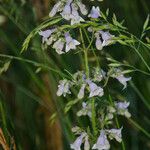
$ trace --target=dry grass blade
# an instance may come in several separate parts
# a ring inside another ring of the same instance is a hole
[[[3,133],[2,129],[0,127],[0,144],[4,150],[10,150],[9,146],[8,146]]]

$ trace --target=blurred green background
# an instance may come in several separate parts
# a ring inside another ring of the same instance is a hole
[[[15,56],[17,59],[11,61],[8,70],[0,75],[0,126],[2,129],[7,143],[12,149],[23,150],[69,150],[69,144],[72,140],[72,135],[70,131],[72,124],[72,120],[71,116],[64,116],[61,108],[64,108],[64,103],[60,98],[58,99],[55,94],[58,82],[60,78],[58,74],[52,72],[45,69],[40,72],[34,64],[34,62],[38,62],[42,64],[45,64],[58,70],[64,70],[64,68],[74,73],[78,68],[80,64],[80,58],[74,56],[70,54],[61,57],[57,55],[50,49],[43,51],[41,47],[41,40],[39,36],[37,36],[33,39],[27,52],[20,54],[23,42],[27,36],[33,29],[39,25],[48,14],[52,5],[56,2],[49,0],[0,0],[0,53]],[[104,11],[109,8],[111,14],[115,13],[120,20],[125,20],[125,26],[127,26],[130,32],[139,37],[142,31],[143,24],[147,16],[150,12],[150,0],[104,0],[104,3],[96,3]],[[131,103],[130,111],[133,117],[140,125],[144,129],[150,133],[150,77],[139,73],[137,73],[132,75],[133,81],[124,93],[126,97]],[[127,150],[150,150],[150,139],[134,126],[126,120],[122,122],[127,125],[124,126],[125,129],[123,134],[126,147]],[[126,47],[119,47],[119,45],[114,48],[114,47],[108,49],[108,52],[118,60],[125,60],[143,70],[147,70],[143,64],[133,51]],[[141,47],[140,51],[147,62],[150,64],[150,52]],[[50,119],[51,115],[57,111],[58,113],[55,124],[51,124]],[[0,57],[0,65],[9,61],[11,59]],[[27,63],[27,60],[33,60],[33,63]]]

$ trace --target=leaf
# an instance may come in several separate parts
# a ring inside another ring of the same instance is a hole
[[[106,16],[110,15],[109,14],[109,7],[106,11]]]
[[[148,26],[149,20],[149,18],[150,16],[148,15],[143,26],[143,30],[146,30]]]
[[[122,65],[118,63],[112,63],[107,66],[114,67],[118,67]]]
[[[8,61],[5,63],[4,63],[3,67],[0,68],[0,74],[2,74],[2,73],[7,71],[10,65],[11,61],[10,59],[9,61]]]
[[[49,120],[50,120],[51,125],[54,123],[57,116],[57,113],[56,112],[52,114]]]
[[[76,100],[69,101],[66,105],[64,111],[66,114],[71,108],[71,107],[77,103],[78,103],[79,99],[74,99]]]
[[[42,69],[41,67],[38,67],[35,72],[36,74],[40,72]]]
[[[113,62],[117,62],[117,61],[109,57],[107,57],[107,60]]]
[[[126,70],[121,72],[124,74],[127,74],[135,71],[133,70]]]

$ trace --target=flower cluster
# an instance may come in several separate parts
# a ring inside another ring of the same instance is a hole
[[[91,18],[95,18],[95,19],[101,16],[100,14],[100,10],[99,7],[97,7],[93,6],[89,14],[88,15],[88,11],[86,7],[82,2],[81,0],[62,0],[57,3],[56,3],[52,9],[49,14],[50,17],[53,17],[59,12],[62,17],[63,18],[68,21],[71,21],[71,25],[81,23],[79,22],[83,22],[85,21],[80,15],[80,11],[83,16],[87,15]]]
[[[70,145],[71,149],[77,150],[81,150],[82,145],[85,150],[95,149],[102,150],[106,150],[110,149],[110,140],[116,139],[115,140],[120,143],[122,140],[122,135],[121,133],[123,128],[116,128],[114,121],[114,118],[118,115],[124,116],[128,118],[132,116],[131,115],[128,110],[129,104],[131,103],[124,101],[125,102],[120,101],[108,102],[104,102],[103,99],[107,99],[106,96],[107,91],[105,88],[109,80],[109,78],[116,79],[123,85],[124,90],[127,86],[127,82],[131,80],[131,77],[126,77],[124,72],[119,68],[111,67],[107,72],[96,66],[94,69],[89,68],[87,54],[89,49],[94,45],[96,47],[93,49],[101,50],[105,47],[109,45],[114,44],[117,40],[116,34],[114,36],[108,28],[100,28],[96,29],[97,24],[102,17],[103,19],[103,14],[98,6],[92,6],[89,12],[85,5],[81,0],[59,0],[54,6],[50,12],[48,17],[54,17],[58,12],[64,20],[61,22],[65,26],[61,27],[55,26],[53,28],[38,32],[42,37],[42,43],[52,47],[59,54],[63,54],[75,49],[79,48],[84,54],[85,63],[86,69],[83,71],[79,71],[72,75],[71,74],[71,79],[66,79],[60,80],[58,85],[57,96],[65,96],[69,95],[73,96],[73,91],[79,91],[75,95],[78,103],[82,102],[82,108],[76,113],[77,117],[86,116],[89,120],[93,127],[93,123],[92,121],[96,119],[95,123],[97,128],[96,130],[98,138],[93,143],[93,135],[94,127],[90,132],[90,129],[82,129],[79,127],[73,127],[72,131],[77,137],[73,144]],[[79,42],[71,36],[72,30],[79,28],[80,40],[83,42]],[[83,45],[83,49],[79,47],[80,43]],[[63,23],[67,23],[71,24],[66,26]],[[89,42],[87,47],[86,45],[88,40]],[[88,39],[87,36],[92,37]],[[103,24],[103,20],[100,24]],[[85,42],[84,40],[85,36],[86,38]],[[99,102],[100,99],[103,102]],[[84,31],[82,34],[82,30]],[[88,0],[93,1],[95,0]],[[103,104],[103,106],[100,105]]]
[[[83,15],[87,15],[87,13],[88,13],[86,8],[84,4],[80,1],[68,0],[66,1],[62,0],[60,1],[59,2],[55,4],[53,8],[49,14],[50,18],[51,17],[55,16],[57,12],[60,12],[60,14],[64,19],[69,21],[69,20],[71,21],[71,25],[79,23],[84,21],[84,20],[79,14],[79,9],[82,14]]]
[[[43,43],[47,43],[45,44],[49,45],[53,44],[53,46],[52,46],[56,51],[58,54],[62,54],[71,50],[76,49],[76,46],[81,44],[79,43],[81,42],[76,41],[78,40],[73,39],[69,33],[70,32],[66,32],[62,35],[55,27],[55,29],[51,29],[39,32],[39,34],[43,37],[42,39]]]
[[[84,72],[83,71],[79,71],[73,75],[73,77],[72,81],[64,79],[65,80],[60,81],[60,85],[58,87],[58,91],[60,92],[57,92],[57,96],[65,95],[64,94],[64,92],[66,97],[66,93],[70,92],[70,88],[73,86],[80,86],[80,89],[77,97],[79,98],[77,99],[81,99],[84,98],[86,88],[89,93],[88,95],[90,95],[87,97],[91,98],[97,96],[102,97],[104,95],[104,91],[102,87],[94,82],[96,82],[96,81],[100,82],[98,78],[98,80],[95,78],[87,78]],[[99,76],[102,78],[104,78],[101,72],[99,72]],[[67,92],[66,89],[69,90]],[[67,86],[67,88],[66,88],[66,84]],[[63,83],[67,83],[65,84]],[[61,93],[63,94],[60,94]]]
[[[73,75],[73,76],[72,80],[66,80],[68,79],[61,80],[59,85],[58,87],[57,96],[61,96],[62,95],[66,96],[66,94],[71,94],[70,89],[74,86],[80,86],[80,89],[78,93],[78,99],[80,99],[84,98],[86,88],[89,93],[88,96],[90,98],[97,96],[102,97],[104,95],[104,91],[102,83],[103,79],[104,80],[104,82],[107,77],[107,75],[118,80],[122,85],[123,83],[124,88],[123,88],[124,90],[127,86],[127,81],[131,80],[131,77],[125,77],[122,72],[119,68],[114,68],[113,73],[112,73],[109,75],[109,72],[107,73],[104,71],[100,69],[99,68],[99,72],[97,68],[95,69],[93,69],[93,73],[91,77],[87,78],[85,73],[83,71],[79,71]]]
[[[122,142],[122,131],[123,127],[122,127],[118,129],[114,128],[106,129],[105,126],[105,125],[107,125],[106,127],[111,124],[112,124],[112,121],[111,121],[117,114],[120,115],[124,115],[124,116],[129,118],[131,116],[127,109],[129,105],[129,102],[115,102],[115,105],[113,106],[107,106],[107,112],[104,113],[104,112],[100,114],[100,124],[102,124],[104,125],[102,129],[100,129],[100,134],[98,138],[96,143],[92,146],[89,145],[91,145],[89,141],[90,139],[87,133],[83,130],[78,127],[75,127],[71,130],[77,135],[79,135],[73,144],[71,144],[71,149],[78,150],[82,149],[81,148],[82,143],[84,143],[84,150],[90,150],[90,146],[93,149],[103,150],[107,149],[106,150],[110,149],[110,144],[108,139],[112,140],[115,139],[118,143]],[[87,102],[83,102],[82,105],[83,108],[79,111],[78,110],[77,116],[83,116],[87,115],[91,120],[92,111],[91,107],[92,107],[90,102],[86,103]],[[97,104],[96,103],[95,108],[97,107]],[[103,124],[104,123],[104,122],[107,124]],[[105,113],[105,118],[104,116]]]
[[[71,149],[77,150],[81,150],[81,147],[84,142],[84,150],[90,150],[90,148],[95,149],[102,150],[106,150],[110,149],[110,144],[108,138],[111,140],[115,139],[116,141],[120,143],[122,140],[122,133],[121,135],[122,128],[118,129],[110,129],[108,130],[104,129],[100,130],[100,134],[98,138],[96,143],[92,146],[90,146],[89,137],[87,133],[78,127],[75,127],[71,130],[77,135],[78,135],[77,139],[75,140],[73,144],[70,145]]]

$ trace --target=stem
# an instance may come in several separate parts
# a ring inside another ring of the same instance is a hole
[[[50,67],[44,64],[36,62],[32,60],[23,58],[22,57],[18,57],[10,55],[0,54],[0,57],[12,59],[13,61],[13,59],[16,60],[28,63],[34,65],[34,66],[44,68],[50,71],[52,71],[58,74],[59,74],[59,75],[64,77],[64,76],[68,77],[66,75],[53,68]]]
[[[139,49],[137,49],[133,46],[130,45],[130,47],[132,47],[141,59],[146,67],[147,67],[147,68],[150,72],[150,67],[145,60],[138,50]]]
[[[85,67],[87,78],[89,77],[89,73],[88,60],[88,54],[87,50],[85,46],[85,42],[84,41],[82,31],[80,27],[79,31],[80,29],[80,34],[83,48],[84,55],[85,63]]]
[[[118,119],[117,115],[115,115],[115,121],[118,129],[119,128],[120,128],[119,120]],[[114,106],[114,103],[111,96],[109,94],[109,100],[112,106]],[[125,145],[123,139],[121,143],[122,147],[122,150],[126,150]]]
[[[95,101],[96,100],[92,99],[92,123],[93,133],[95,137],[97,135],[96,122],[95,118],[96,118],[95,105]]]
[[[84,52],[85,66],[85,67],[87,78],[89,78],[89,73],[88,58],[88,51],[89,47],[87,48],[85,47],[85,43],[83,37],[82,31],[80,27],[80,34],[83,47]],[[95,105],[95,101],[93,97],[92,102],[92,125],[94,137],[97,135],[96,122],[96,118]]]
[[[138,129],[144,133],[149,139],[150,137],[150,133],[149,133],[137,123],[133,120],[131,119],[132,118],[128,119],[131,123],[132,124]]]

